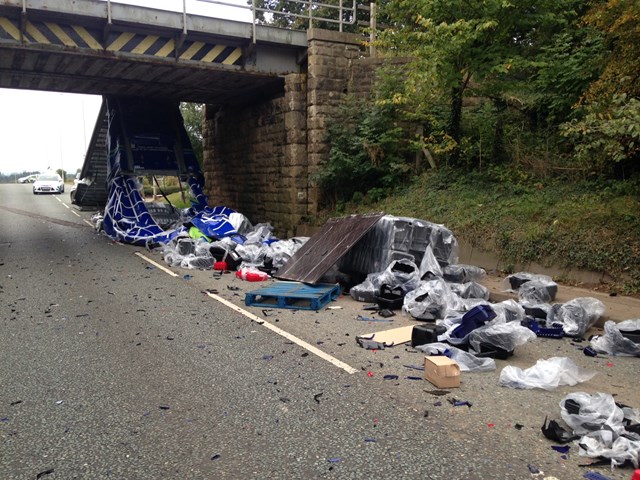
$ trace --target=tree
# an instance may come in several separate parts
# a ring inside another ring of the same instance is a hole
[[[438,111],[437,125],[445,125],[445,135],[456,144],[450,156],[454,164],[461,164],[461,154],[468,148],[469,138],[464,131],[464,110],[467,103],[469,112],[491,113],[491,117],[483,120],[493,125],[493,149],[496,156],[502,147],[509,114],[514,111],[537,121],[549,111],[549,105],[554,103],[540,87],[553,83],[554,71],[562,57],[561,53],[571,53],[570,48],[580,43],[581,36],[563,38],[566,45],[562,47],[562,35],[574,29],[584,8],[584,0],[534,0],[526,2],[506,2],[502,0],[488,0],[481,2],[469,2],[465,0],[419,0],[411,2],[389,2],[384,9],[384,14],[391,27],[380,34],[380,48],[390,54],[413,58],[404,86],[397,94],[415,117],[420,112],[425,119]],[[583,66],[587,65],[586,85],[592,76],[590,62],[581,63],[578,56],[573,63],[572,79],[585,78]],[[579,79],[573,93],[561,108],[565,110],[578,99],[583,87]],[[477,107],[489,101],[493,110]],[[447,111],[442,118],[443,106]]]
[[[201,167],[203,164],[203,136],[202,131],[204,106],[202,104],[192,103],[186,103],[184,102],[180,104],[180,110],[184,121],[184,125],[192,145],[193,150]]]

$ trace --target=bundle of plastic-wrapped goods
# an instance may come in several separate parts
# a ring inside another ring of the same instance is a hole
[[[547,275],[535,274],[524,272],[520,272],[508,276],[502,281],[502,290],[517,293],[521,302],[531,304],[549,303],[555,299],[558,287],[556,283]]]
[[[355,300],[363,302],[376,303],[381,292],[381,288],[385,285],[392,289],[399,288],[403,295],[417,288],[420,283],[420,274],[417,266],[411,261],[404,259],[391,262],[387,268],[381,272],[369,274],[364,282],[351,288],[350,293],[351,297]]]
[[[429,245],[439,265],[444,266],[457,263],[458,253],[458,243],[452,232],[444,226],[415,218],[401,217],[387,215],[382,217],[370,231],[366,234],[344,255],[339,264],[340,271],[351,274],[357,273],[364,274],[381,271],[394,260],[409,260],[417,265],[421,263],[426,250]]]
[[[215,261],[209,250],[210,246],[209,242],[201,238],[196,240],[185,236],[174,239],[163,246],[163,257],[166,263],[173,267],[178,267],[190,269],[211,269]]]
[[[596,323],[605,311],[605,305],[600,301],[591,297],[579,297],[560,305],[557,309],[554,307],[555,312],[552,323],[561,325],[566,335],[580,337]]]
[[[443,279],[439,278],[423,282],[414,290],[407,293],[404,299],[403,310],[408,313],[414,318],[421,320],[435,320],[444,318],[448,310],[459,310],[460,306],[460,298],[451,290],[449,286]]]
[[[591,340],[591,346],[599,353],[603,353],[613,355],[640,356],[640,343],[636,343],[631,339],[626,337],[622,332],[629,331],[640,331],[640,319],[635,320],[627,320],[617,325],[614,321],[607,321],[604,326],[604,335],[594,336]]]
[[[486,277],[486,271],[479,267],[471,265],[459,264],[450,264],[442,268],[443,277],[447,282],[463,284],[470,282],[479,282]]]
[[[465,283],[450,283],[448,284],[452,291],[462,298],[465,299],[478,299],[489,300],[490,294],[489,289],[482,285],[474,281],[472,281]]]

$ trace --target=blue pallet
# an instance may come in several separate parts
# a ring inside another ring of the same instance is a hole
[[[341,287],[337,284],[330,284],[308,285],[298,282],[279,281],[269,286],[252,291],[246,293],[245,302],[247,306],[270,307],[277,308],[311,310],[319,310],[333,300],[337,299],[341,292]]]

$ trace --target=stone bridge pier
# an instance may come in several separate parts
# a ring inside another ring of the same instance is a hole
[[[270,222],[280,237],[289,237],[302,234],[304,225],[318,213],[320,193],[313,177],[320,165],[329,158],[329,142],[326,127],[347,92],[362,93],[363,85],[370,85],[375,63],[367,59],[361,36],[311,28],[308,32],[308,51],[300,66],[300,72],[284,76],[284,90],[277,95],[244,105],[206,106],[204,126],[204,170],[206,190],[210,204],[228,206],[246,215],[253,223]]]

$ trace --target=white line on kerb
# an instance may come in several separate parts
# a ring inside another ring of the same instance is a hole
[[[135,252],[135,254],[149,263],[160,269],[166,273],[174,277],[178,277],[179,275],[161,265],[149,258],[139,252]]]
[[[312,353],[334,365],[335,366],[344,370],[350,374],[356,373],[358,370],[341,361],[310,344],[264,320],[219,296],[208,292],[207,295],[237,312],[245,316],[255,322],[293,342]]]

